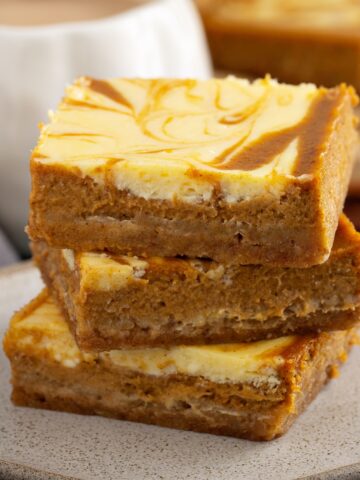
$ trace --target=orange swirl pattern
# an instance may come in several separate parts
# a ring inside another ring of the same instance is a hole
[[[198,82],[194,80],[183,80],[169,81],[163,80],[137,81],[137,85],[147,88],[146,101],[140,110],[135,107],[128,98],[113,85],[106,81],[87,78],[86,82],[87,88],[121,106],[121,114],[131,115],[144,136],[154,141],[154,145],[150,144],[148,148],[134,150],[139,154],[167,152],[177,155],[182,155],[185,159],[189,151],[214,144],[214,152],[219,141],[227,146],[206,164],[220,170],[239,170],[248,171],[257,169],[270,163],[287,148],[292,141],[298,139],[298,152],[293,164],[293,175],[298,176],[309,173],[319,157],[323,142],[345,92],[345,88],[318,91],[314,97],[306,114],[300,121],[289,127],[265,133],[254,140],[248,141],[258,120],[267,106],[271,90],[267,89],[242,109],[235,110],[230,107],[224,107],[221,102],[221,84],[217,82],[215,92],[207,98],[196,92]],[[168,94],[175,89],[183,89],[185,98],[196,107],[189,112],[184,104],[184,111],[173,111],[169,108],[165,108]],[[202,128],[195,141],[188,140],[182,136],[177,136],[176,132],[186,132],[183,126],[196,116]],[[110,109],[105,105],[97,106],[92,103],[82,102],[79,106],[90,108],[99,108]],[[201,108],[206,103],[207,109]],[[197,102],[201,107],[196,109]],[[178,128],[171,128],[174,124]]]
[[[237,152],[238,144],[218,159],[218,163],[213,163],[214,166],[224,169],[233,169],[250,170],[255,169],[262,165],[269,163],[287,147],[291,142],[297,138],[299,142],[297,158],[294,164],[293,175],[298,176],[311,173],[313,165],[319,158],[325,137],[331,121],[334,117],[334,113],[339,104],[340,96],[338,91],[324,93],[314,100],[308,113],[302,122],[292,127],[264,135],[238,153]]]

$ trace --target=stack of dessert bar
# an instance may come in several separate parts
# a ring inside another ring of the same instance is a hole
[[[223,80],[97,80],[83,77],[67,88],[65,98],[42,131],[31,161],[32,189],[29,229],[34,256],[48,289],[13,317],[3,345],[12,364],[13,402],[21,405],[108,416],[171,427],[267,441],[284,433],[335,372],[353,343],[360,305],[360,236],[341,213],[353,163],[356,138],[353,108],[357,101],[352,89],[343,85],[330,90],[309,84],[290,86],[267,78],[251,82],[231,77]]]

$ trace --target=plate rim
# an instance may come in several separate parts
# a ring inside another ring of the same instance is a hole
[[[82,480],[81,477],[67,476],[62,474],[56,473],[11,461],[4,460],[0,459],[0,477],[9,480]],[[308,476],[294,478],[294,480],[355,480],[359,478],[360,470],[360,462],[329,470],[316,474]]]

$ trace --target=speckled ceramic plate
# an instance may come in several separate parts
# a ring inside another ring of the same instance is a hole
[[[311,479],[360,479],[360,347],[353,351],[338,380],[331,382],[285,436],[269,443],[256,443],[229,438],[186,432],[107,419],[13,407],[10,402],[9,367],[4,355],[0,354],[0,478],[33,480],[46,479],[87,479],[158,480],[162,479],[229,480],[278,480]],[[30,263],[22,266],[0,271],[0,335],[2,336],[12,312],[19,308],[40,290],[41,282],[38,273]]]

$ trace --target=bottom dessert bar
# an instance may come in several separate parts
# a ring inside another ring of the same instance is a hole
[[[98,353],[84,353],[79,350],[62,315],[45,291],[14,316],[4,340],[4,347],[12,365],[13,403],[20,405],[87,414],[94,414],[182,429],[226,435],[255,440],[269,440],[283,434],[317,394],[343,361],[355,338],[354,330],[318,334],[311,336],[292,336],[246,344],[237,344],[120,350]]]

